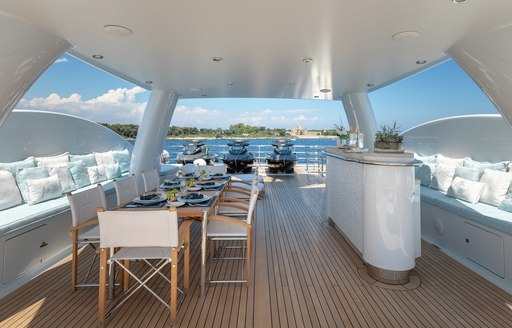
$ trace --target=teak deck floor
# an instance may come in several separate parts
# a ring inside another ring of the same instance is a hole
[[[193,224],[193,239],[191,243],[191,285],[174,325],[178,327],[403,327],[504,327],[512,325],[512,296],[501,290],[456,262],[431,245],[424,243],[422,256],[417,262],[415,273],[421,278],[421,286],[412,290],[382,288],[363,279],[357,272],[363,264],[336,230],[329,226],[327,218],[324,178],[316,174],[310,174],[300,171],[294,176],[266,177],[265,196],[258,203],[256,214],[255,256],[253,268],[253,280],[249,287],[238,285],[209,285],[206,299],[199,299],[199,224]],[[88,288],[72,292],[70,286],[70,264],[68,258],[0,301],[0,327],[93,327],[97,325],[97,288]],[[168,311],[146,292],[142,292],[107,319],[108,327],[169,327]],[[90,257],[93,252],[83,251],[80,257]],[[225,263],[228,271],[233,269],[232,263]]]

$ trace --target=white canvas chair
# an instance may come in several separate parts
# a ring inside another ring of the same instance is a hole
[[[154,191],[155,190],[159,187],[160,183],[160,177],[158,172],[156,168],[147,172],[142,172],[141,174],[143,179],[144,185],[144,192]]]
[[[99,184],[91,188],[74,192],[67,193],[67,197],[69,201],[72,215],[72,228],[70,229],[72,236],[72,259],[71,282],[74,291],[77,287],[98,286],[97,283],[91,284],[87,282],[92,267],[97,256],[96,252],[84,280],[84,283],[78,284],[77,280],[78,264],[78,250],[81,244],[95,248],[99,243],[100,235],[97,217],[97,208],[106,208],[106,200],[104,191],[101,185]]]
[[[225,165],[197,165],[199,166],[197,168],[200,173],[203,169],[206,173],[206,174],[211,176],[216,174],[220,174],[225,175],[227,172],[227,166]]]
[[[207,228],[207,237],[210,241],[210,256],[209,283],[247,283],[250,276],[250,269],[252,253],[252,240],[254,216],[254,211],[258,197],[258,188],[254,187],[249,203],[248,209],[244,220],[226,216],[218,215],[213,215],[208,218],[209,222]],[[212,264],[213,260],[240,260],[245,261],[245,268],[242,267],[241,279],[235,279],[223,280],[217,279],[215,280],[211,279],[212,275]],[[222,253],[222,248],[229,249],[234,247],[218,247],[218,243],[224,241],[239,241],[243,244],[240,246],[242,254],[241,257],[223,257],[217,256],[217,253]]]
[[[100,277],[99,300],[99,322],[100,326],[104,325],[106,317],[125,303],[128,298],[141,288],[145,289],[168,308],[171,320],[176,317],[178,302],[184,298],[184,292],[177,287],[178,276],[178,261],[180,250],[188,247],[184,234],[180,234],[178,228],[177,213],[175,209],[156,211],[108,211],[98,210],[98,216],[100,228]],[[113,263],[119,265],[124,272],[124,286],[125,292],[123,296],[114,302],[109,313],[105,313],[106,309],[106,297],[107,265]],[[166,301],[147,285],[152,278],[164,279],[170,286],[170,299]],[[148,267],[147,271],[143,272],[134,265],[130,265],[131,261],[144,262],[144,268]],[[171,264],[170,279],[161,271],[169,264]],[[130,287],[130,276],[137,282]],[[113,248],[117,251],[110,255],[108,250]],[[180,299],[177,294],[181,293]],[[188,276],[188,272],[184,273]]]
[[[217,214],[226,216],[239,217],[245,216],[248,210],[250,203],[249,201],[252,194],[257,192],[259,197],[259,190],[257,187],[257,183],[253,182],[253,186],[250,192],[245,189],[238,191],[236,190],[233,192],[226,191],[219,197],[219,201],[216,206]]]
[[[249,181],[229,181],[227,186],[223,189],[222,197],[226,198],[237,199],[243,199],[248,200],[251,196],[251,191],[255,185],[260,192],[259,179],[258,174],[255,174],[252,181],[248,182]]]
[[[184,174],[197,174],[197,166],[191,163],[190,163],[183,165],[181,168],[181,173]]]
[[[120,179],[115,179],[113,182],[116,191],[117,203],[118,206],[121,206],[129,202],[139,195],[138,190],[137,183],[136,179],[134,175],[128,177]]]

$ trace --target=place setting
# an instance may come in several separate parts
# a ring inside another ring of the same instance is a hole
[[[164,206],[167,199],[167,195],[160,193],[150,193],[138,196],[129,203],[123,206],[123,208],[141,208],[139,207],[155,208]]]

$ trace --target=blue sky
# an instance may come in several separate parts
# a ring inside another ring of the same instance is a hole
[[[64,55],[47,69],[24,96],[16,108],[49,110],[67,113],[87,118],[98,122],[115,123],[139,123],[149,95],[148,91],[95,68],[69,55]],[[428,70],[378,90],[368,93],[379,125],[397,123],[404,130],[429,120],[456,115],[484,113],[496,113],[495,107],[460,67],[452,61],[448,60]],[[172,120],[171,125],[215,128],[219,127],[226,128],[231,124],[240,123],[273,128],[294,128],[298,121],[306,129],[329,129],[341,119],[347,125],[341,101],[270,99],[183,99],[179,101]]]

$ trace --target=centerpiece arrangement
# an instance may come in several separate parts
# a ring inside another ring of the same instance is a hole
[[[337,138],[337,142],[338,146],[343,147],[344,147],[348,146],[349,136],[349,131],[348,131],[343,127],[341,119],[340,120],[340,124],[334,124],[336,131]]]
[[[403,136],[400,135],[399,126],[398,128],[395,121],[393,125],[394,126],[382,125],[380,130],[375,134],[374,149],[375,152],[385,152],[402,153],[404,152],[403,143]]]

